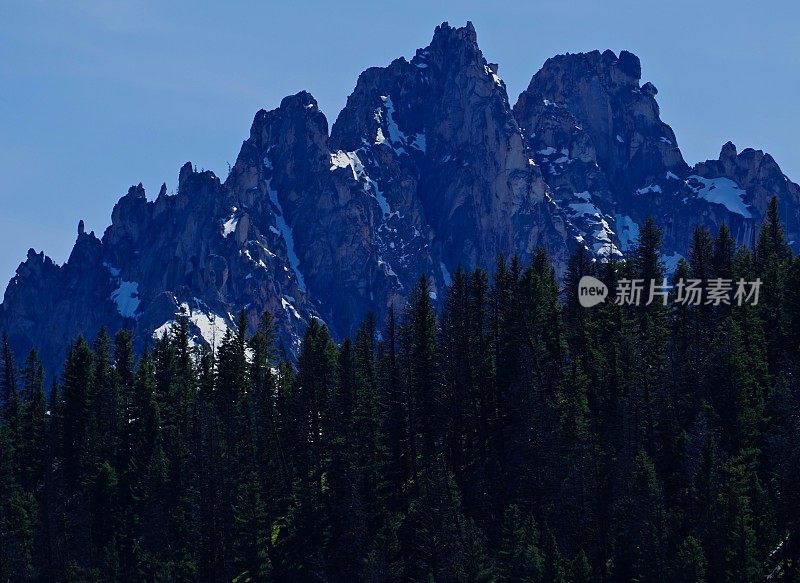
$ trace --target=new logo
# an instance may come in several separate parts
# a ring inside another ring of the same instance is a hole
[[[578,285],[578,300],[581,306],[588,308],[603,302],[608,295],[608,288],[603,282],[591,276],[586,275],[581,278]]]

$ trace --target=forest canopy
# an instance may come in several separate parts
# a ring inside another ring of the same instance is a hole
[[[407,305],[383,322],[367,317],[354,336],[336,344],[322,321],[310,320],[296,364],[287,362],[276,350],[270,315],[251,336],[243,314],[216,351],[192,344],[185,317],[141,355],[135,355],[129,331],[73,342],[60,377],[47,388],[35,350],[18,366],[5,341],[0,357],[0,581],[206,580],[211,581],[715,581],[798,580],[800,552],[800,258],[791,256],[774,199],[754,249],[736,246],[726,226],[714,234],[696,228],[688,259],[678,262],[673,278],[762,280],[758,305],[619,305],[609,300],[588,310],[577,303],[577,281],[592,274],[613,289],[622,278],[662,279],[659,230],[651,220],[642,229],[639,246],[626,262],[595,263],[581,250],[572,257],[562,286],[543,250],[527,265],[500,258],[491,276],[483,270],[455,272],[441,312],[436,312],[426,276],[421,278]]]

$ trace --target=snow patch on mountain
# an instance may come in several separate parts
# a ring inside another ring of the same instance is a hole
[[[446,266],[444,262],[440,262],[440,267],[444,283],[449,288],[452,284],[452,279],[451,275]]]
[[[638,243],[639,237],[639,226],[632,218],[626,215],[617,214],[616,219],[617,235],[620,242],[621,250],[626,253],[631,252]]]
[[[352,170],[354,179],[357,179],[354,166],[353,165],[352,153],[339,150],[330,154],[330,162],[331,164],[330,171],[333,171],[339,168],[345,169],[349,167]]]
[[[118,313],[125,318],[136,318],[136,313],[140,305],[138,286],[138,282],[128,281],[121,280],[121,270],[107,263],[103,263],[117,285],[116,289],[111,292],[109,299],[116,304]]]
[[[331,155],[331,171],[340,168],[350,168],[354,180],[362,183],[363,190],[371,195],[376,201],[381,210],[384,217],[388,216],[391,212],[390,206],[382,191],[379,187],[376,181],[369,176],[358,154],[359,150],[349,152],[337,151]]]
[[[748,218],[752,218],[752,214],[744,200],[746,193],[737,183],[730,179],[725,177],[713,178],[706,178],[696,175],[692,175],[687,178],[686,183],[689,187],[698,197],[713,203],[724,205],[730,211]]]
[[[407,153],[407,148],[413,148],[424,153],[427,145],[424,133],[415,134],[410,136],[401,131],[394,118],[395,108],[391,97],[387,95],[383,95],[379,97],[383,103],[382,108],[386,114],[384,119],[382,113],[378,121],[382,123],[385,121],[389,145],[399,154]],[[386,139],[384,141],[379,143],[384,143]]]
[[[660,185],[652,184],[647,186],[640,188],[636,190],[636,194],[641,195],[651,193],[662,193],[662,189]]]
[[[118,313],[126,318],[135,318],[140,303],[137,282],[120,281],[117,289],[113,291],[110,297],[112,301],[116,304]]]
[[[583,202],[574,202],[567,205],[566,212],[571,215],[571,223],[582,232],[579,241],[597,257],[605,258],[610,255],[621,256],[622,254],[613,242],[614,232],[610,227],[608,217],[602,213],[598,207],[587,198],[588,192],[575,195]]]
[[[189,302],[184,302],[179,305],[175,312],[176,319],[168,320],[154,330],[153,339],[160,339],[165,333],[169,334],[176,322],[177,316],[184,316],[189,320],[191,334],[190,341],[195,346],[205,343],[215,351],[219,348],[224,337],[230,326],[227,317],[219,315],[212,311],[195,297],[193,301],[197,306],[193,310]]]
[[[502,79],[487,65],[484,65],[484,69],[487,74],[491,76],[494,82],[497,86],[502,87],[503,83]]]
[[[271,179],[268,179],[266,185],[269,197],[275,212],[276,227],[280,233],[283,239],[287,249],[287,257],[297,280],[298,287],[302,292],[306,292],[306,287],[303,275],[300,269],[300,262],[295,250],[293,233],[292,229],[288,224],[285,219],[282,207],[279,200],[277,191],[272,188]],[[271,164],[267,158],[264,162],[268,170],[272,170]]]
[[[232,206],[232,213],[228,219],[223,223],[222,230],[223,237],[227,237],[233,233],[234,233],[238,224],[237,208]]]
[[[296,309],[293,303],[293,299],[287,296],[281,296],[281,302],[283,309],[292,315],[299,320],[303,320],[299,313]]]

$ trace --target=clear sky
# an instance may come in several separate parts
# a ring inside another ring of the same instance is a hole
[[[740,150],[749,146],[769,151],[789,176],[800,182],[798,95],[800,88],[800,4],[794,0],[762,2],[731,0],[638,0],[392,1],[218,2],[106,0],[0,0],[0,290],[4,287],[30,246],[60,262],[67,260],[80,218],[99,235],[109,223],[112,206],[131,184],[142,182],[152,198],[163,181],[174,190],[180,165],[187,160],[225,177],[258,108],[275,108],[283,96],[305,89],[313,94],[332,123],[365,67],[385,65],[398,56],[412,57],[416,48],[427,45],[436,25],[446,20],[460,26],[472,19],[486,59],[499,63],[512,103],[544,61],[553,54],[601,49],[630,50],[641,57],[644,80],[656,84],[663,119],[673,127],[687,163],[717,157],[722,144],[730,138]]]

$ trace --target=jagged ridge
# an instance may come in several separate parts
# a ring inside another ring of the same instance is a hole
[[[769,154],[725,144],[718,160],[687,166],[670,127],[661,120],[653,83],[641,83],[640,59],[627,51],[560,55],[547,61],[512,108],[497,66],[483,58],[472,23],[458,29],[445,23],[436,28],[430,45],[408,59],[365,70],[332,127],[308,92],[286,97],[276,110],[258,112],[228,178],[222,183],[212,172],[196,172],[188,162],[180,171],[177,192],[171,196],[164,185],[155,200],[149,202],[138,184],[115,204],[111,225],[100,239],[80,225],[75,248],[63,267],[31,250],[7,288],[0,312],[0,325],[18,352],[39,348],[51,373],[63,358],[68,341],[80,333],[92,338],[100,327],[133,329],[140,350],[183,312],[190,317],[195,341],[215,345],[243,308],[253,330],[266,310],[276,316],[280,343],[291,358],[309,318],[322,318],[338,337],[349,333],[369,310],[382,318],[391,307],[401,308],[420,273],[428,274],[437,302],[456,268],[492,267],[497,256],[515,254],[526,260],[543,245],[562,269],[572,248],[582,244],[598,257],[627,254],[636,244],[639,224],[652,214],[665,230],[665,260],[672,265],[686,250],[693,225],[699,221],[712,229],[726,222],[740,243],[749,243],[771,195],[778,194],[791,241],[800,241],[800,188],[785,177]]]

